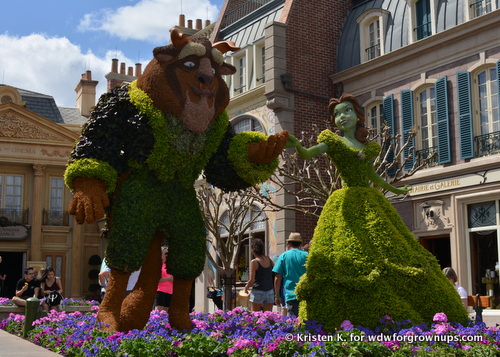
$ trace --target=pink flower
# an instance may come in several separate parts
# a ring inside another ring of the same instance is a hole
[[[349,330],[353,328],[354,327],[350,321],[349,320],[345,320],[341,323],[340,327],[344,330]]]
[[[442,313],[436,313],[433,318],[433,321],[438,322],[447,322],[447,318],[446,314],[441,312]]]

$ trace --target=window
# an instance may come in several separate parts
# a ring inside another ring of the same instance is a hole
[[[256,45],[255,46],[255,58],[254,60],[256,76],[256,85],[264,84],[265,80],[265,48],[263,40],[262,42]]]
[[[432,34],[431,25],[431,17],[430,4],[430,0],[419,0],[415,3],[416,21],[416,26],[414,29],[416,35],[416,39],[419,40],[429,36]]]
[[[499,87],[496,68],[493,67],[480,70],[474,77],[474,83],[475,113],[478,120],[474,120],[475,125],[474,130],[478,135],[475,136],[475,141],[476,155],[479,156],[489,155],[500,152],[500,126],[498,90]]]
[[[245,131],[254,131],[263,132],[264,134],[264,130],[259,121],[253,118],[249,117],[245,117],[241,119],[236,118],[238,119],[233,120],[233,126],[236,133],[239,133]]]
[[[23,185],[24,177],[21,175],[4,175],[0,174],[0,185],[1,189],[0,202],[0,215],[4,216],[13,222],[20,223],[27,223],[23,210]]]
[[[50,186],[49,209],[44,211],[43,225],[50,225],[61,226],[69,224],[69,218],[67,212],[64,211],[64,185],[62,177],[50,177]]]
[[[388,18],[388,11],[377,9],[371,9],[360,16],[357,20],[360,27],[360,44],[361,58],[362,62],[368,61],[378,57],[384,54],[384,42],[383,31]]]
[[[417,112],[418,128],[416,144],[417,148],[416,156],[418,161],[426,158],[431,154],[437,151],[438,141],[437,124],[436,113],[437,109],[436,102],[436,94],[435,87],[429,87],[417,94]],[[437,157],[427,164],[428,167],[437,165]]]
[[[468,262],[470,267],[471,279],[471,286],[469,287],[470,295],[478,293],[482,295],[487,295],[493,297],[492,308],[498,308],[500,300],[500,291],[498,283],[488,284],[488,278],[498,278],[499,270],[499,254],[498,250],[499,244],[498,240],[500,236],[499,200],[470,204],[467,207],[468,221]],[[473,287],[471,292],[470,287]]]
[[[368,27],[369,46],[366,50],[366,57],[368,61],[372,59],[380,56],[380,22],[378,19],[370,23]]]
[[[470,10],[469,15],[471,19],[481,16],[492,11],[492,1],[490,0],[469,0],[469,6]],[[493,1],[493,5],[494,7],[494,3]]]
[[[382,136],[383,120],[384,122],[383,115],[383,108],[381,102],[377,102],[371,104],[367,106],[365,111],[366,113],[366,124],[371,130],[373,138],[376,138],[376,141],[380,144],[382,143],[382,139],[381,134]]]
[[[235,93],[242,93],[245,89],[247,81],[246,80],[246,58],[244,56],[237,58],[237,75],[237,82],[234,89]]]

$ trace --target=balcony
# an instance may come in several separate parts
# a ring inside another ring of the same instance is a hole
[[[369,60],[373,59],[380,56],[380,44],[376,44],[373,46],[369,47],[365,49],[366,59]]]
[[[0,208],[0,217],[3,218],[7,219],[9,223],[12,223],[26,225],[28,224],[28,209],[22,210],[23,209],[4,208]]]
[[[67,211],[55,210],[43,210],[43,220],[42,224],[44,225],[59,226],[68,226],[69,224],[69,215]]]
[[[422,164],[426,158],[435,153],[437,154],[431,158],[423,168],[427,168],[434,167],[439,165],[438,160],[437,151],[437,147],[431,147],[429,148],[416,151],[416,162],[418,166]]]
[[[500,131],[499,131],[488,134],[481,135],[474,137],[475,156],[478,157],[486,156],[494,154],[500,153]]]
[[[417,40],[420,40],[429,36],[432,34],[431,29],[431,22],[426,22],[428,23],[423,23],[423,24],[414,28],[415,33],[416,31]]]

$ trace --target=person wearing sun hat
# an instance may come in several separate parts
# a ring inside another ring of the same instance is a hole
[[[295,293],[295,287],[299,280],[306,270],[305,265],[308,252],[300,249],[303,241],[300,233],[294,232],[289,235],[287,242],[287,251],[286,251],[280,255],[273,269],[275,276],[274,286],[275,294],[275,303],[279,306],[281,306],[280,288],[282,279],[285,292],[285,300],[288,313],[297,316],[298,314],[298,302]]]

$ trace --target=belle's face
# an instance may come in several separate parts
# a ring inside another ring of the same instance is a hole
[[[336,105],[334,111],[334,118],[335,124],[339,129],[346,130],[355,128],[358,120],[357,115],[352,104],[349,102],[343,102]]]

